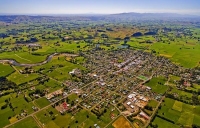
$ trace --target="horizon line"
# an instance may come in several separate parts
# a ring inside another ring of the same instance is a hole
[[[1,17],[3,15],[23,15],[30,16],[34,16],[39,15],[37,16],[42,16],[49,15],[47,16],[56,15],[108,15],[123,14],[135,13],[142,14],[174,14],[181,15],[196,16],[200,16],[200,14],[191,14],[185,13],[169,12],[124,12],[108,13],[96,13],[90,12],[92,13],[0,13]]]

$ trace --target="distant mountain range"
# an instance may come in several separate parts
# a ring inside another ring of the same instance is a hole
[[[113,16],[125,16],[140,17],[200,17],[200,16],[196,15],[183,14],[171,13],[142,13],[128,12],[130,13],[125,13],[111,14]]]
[[[77,14],[23,14],[7,13],[0,13],[0,16],[5,15],[3,16],[8,15],[6,16],[11,15],[19,15],[34,16],[127,16],[142,17],[147,17],[151,16],[156,17],[200,17],[200,15],[195,15],[185,14],[169,13],[141,13],[133,12],[129,12],[127,13],[123,13],[107,14],[103,14],[93,13]]]
[[[5,14],[1,13],[0,16],[0,22],[12,23],[25,22],[37,22],[41,21],[43,22],[60,21],[72,20],[95,21],[108,21],[112,22],[123,21],[145,20],[166,20],[177,19],[181,20],[186,19],[192,21],[191,19],[195,19],[193,20],[198,21],[200,20],[200,16],[193,15],[189,15],[170,13],[141,13],[129,12],[131,13],[127,13],[109,14],[92,14],[94,13],[88,14],[38,14],[40,15],[34,14],[26,15],[14,14],[16,15],[9,14]]]

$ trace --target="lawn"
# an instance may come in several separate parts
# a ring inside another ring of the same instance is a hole
[[[33,118],[31,117],[29,117],[15,124],[8,128],[39,128],[37,124]]]
[[[145,81],[145,80],[149,79],[148,78],[142,75],[141,75],[136,78],[138,78]]]
[[[9,65],[5,65],[0,63],[0,77],[9,75],[10,74],[14,72],[15,70]]]

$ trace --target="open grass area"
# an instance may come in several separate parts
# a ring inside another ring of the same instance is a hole
[[[85,68],[78,64],[76,64],[66,61],[65,56],[56,56],[58,57],[53,57],[53,59],[48,63],[44,65],[40,66],[34,67],[35,70],[38,70],[42,68],[43,70],[42,72],[48,76],[58,80],[61,81],[63,81],[71,78],[69,74],[69,72],[73,70],[74,69],[78,68],[82,70],[85,70]],[[58,65],[63,65],[61,66]]]
[[[200,56],[198,56],[199,51],[200,47],[200,45],[198,44],[194,44],[194,46],[189,44],[187,44],[183,41],[179,41],[179,42],[166,43],[162,43],[158,42],[159,43],[154,43],[150,48],[150,49],[155,50],[158,54],[163,55],[171,60],[175,63],[181,65],[185,67],[190,68],[197,66],[200,58]]]
[[[29,103],[25,100],[23,95],[21,93],[18,97],[16,93],[11,94],[13,95],[7,95],[0,98],[0,107],[1,107],[6,104],[5,100],[9,100],[9,102],[13,108],[12,110],[9,104],[6,108],[2,109],[1,109],[0,113],[1,117],[0,120],[1,124],[0,122],[0,127],[2,127],[9,124],[11,122],[16,120],[15,117],[17,115],[21,114],[24,109],[28,114],[29,114],[33,112],[32,107],[33,105],[30,101]]]
[[[192,102],[192,95],[194,94],[191,93],[180,90],[179,90],[175,88],[172,89],[172,90],[167,93],[174,94],[178,95],[177,96],[177,98],[181,99],[188,102]]]
[[[166,81],[166,79],[162,77],[157,77],[153,78],[148,82],[144,85],[148,86],[152,88],[152,92],[153,91],[157,93],[164,94],[168,88],[168,86],[164,85]]]
[[[42,89],[40,90],[47,89],[49,90],[49,92],[53,92],[61,88],[62,88],[61,83],[60,83],[57,81],[53,79],[48,80],[50,81],[43,83],[45,84],[38,84],[40,85],[36,86],[36,89]]]
[[[23,110],[26,110],[29,114],[33,112],[32,106],[34,106],[32,102],[27,102],[24,98],[23,94],[22,94],[18,96],[17,97],[17,93],[14,98],[13,96],[12,100],[11,98],[10,101],[14,109],[14,111],[16,114],[20,114]]]
[[[0,53],[0,59],[13,59],[20,63],[35,63],[43,61],[46,59],[46,56],[38,56],[30,54],[27,52],[3,52],[5,53]]]
[[[191,127],[193,123],[194,124],[198,125],[200,124],[196,121],[199,119],[200,115],[200,107],[198,106],[194,106],[177,101],[174,100],[169,98],[165,98],[165,100],[162,104],[162,106],[160,110],[158,111],[158,115],[162,117],[172,121],[176,124],[178,125],[181,124],[185,126]]]
[[[172,108],[172,109],[180,112],[182,111],[182,102],[176,101],[175,102]]]
[[[43,122],[45,126],[49,128],[60,127],[69,127],[67,126],[74,127],[88,127],[92,126],[93,128],[94,124],[96,124],[101,127],[103,127],[111,121],[113,120],[110,118],[110,114],[113,113],[115,113],[115,115],[118,113],[116,109],[116,112],[111,112],[112,106],[111,108],[107,110],[107,112],[100,117],[100,120],[98,119],[96,115],[95,115],[89,111],[82,109],[81,109],[74,115],[73,115],[70,113],[66,113],[65,115],[61,115],[57,110],[51,107],[49,107],[49,108],[38,113],[36,115],[39,120],[43,125]],[[52,111],[53,113],[53,115],[50,115],[49,112]],[[72,99],[76,97],[73,96],[68,99]],[[53,121],[52,119],[54,115],[56,117]]]
[[[34,101],[40,108],[42,108],[50,104],[50,103],[45,97],[41,97],[43,98],[40,98]]]
[[[148,78],[142,75],[141,75],[136,78],[138,78],[145,81],[146,80],[148,80]]]
[[[121,116],[111,125],[115,128],[132,128],[132,127],[128,121],[122,116]]]
[[[5,65],[0,63],[0,77],[9,75],[10,74],[14,72],[15,70],[9,65]]]
[[[84,50],[83,47],[86,46],[86,43],[74,43],[76,42],[68,43],[62,42],[61,41],[60,46],[56,46],[47,44],[48,45],[44,44],[43,43],[43,47],[42,49],[38,49],[38,50],[34,52],[34,54],[38,54],[43,55],[51,54],[57,52],[75,52],[75,53],[79,51],[77,50]],[[80,49],[79,47],[80,45]]]
[[[194,114],[190,112],[182,112],[180,117],[178,121],[178,123],[182,124],[186,126],[191,126],[193,123]]]
[[[8,128],[39,128],[37,124],[33,118],[31,117],[29,117],[15,124]]]
[[[13,73],[9,76],[7,77],[8,79],[9,80],[16,83],[17,85],[28,82],[35,79],[39,77],[39,75],[35,73],[29,74],[20,74],[19,72],[15,72]]]
[[[152,123],[154,125],[158,126],[158,128],[179,128],[179,126],[175,124],[169,122],[158,117],[156,117]],[[150,125],[148,128],[152,128]]]
[[[158,104],[158,101],[154,100],[150,100],[147,105],[153,107],[151,108],[156,108]]]

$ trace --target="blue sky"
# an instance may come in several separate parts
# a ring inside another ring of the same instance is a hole
[[[0,0],[0,13],[5,13],[26,14],[82,14],[89,13],[110,14],[114,13],[133,12],[146,12],[144,13],[150,12],[154,12],[158,13],[169,12],[187,14],[196,14],[200,15],[200,0]]]

